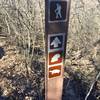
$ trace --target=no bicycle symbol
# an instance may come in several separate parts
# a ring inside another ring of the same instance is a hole
[[[54,0],[50,1],[49,7],[50,5],[49,12],[49,22],[65,22],[66,20],[67,6],[67,1],[61,1]]]

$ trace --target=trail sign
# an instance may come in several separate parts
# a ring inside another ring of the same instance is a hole
[[[55,37],[53,41],[51,42],[50,46],[53,46],[54,48],[58,47],[60,47],[58,46],[62,44],[58,37]]]
[[[49,22],[63,22],[67,20],[66,18],[67,8],[67,1],[65,0],[66,1],[60,0],[51,0],[49,3],[49,10],[48,8],[49,12],[48,10],[49,18]]]
[[[49,76],[48,74],[49,78],[54,78],[61,75],[61,67],[63,66],[59,65],[54,65],[56,66],[49,67],[49,74],[48,72]]]
[[[63,81],[64,65],[65,58],[66,44],[67,37],[68,31],[69,14],[70,6],[70,1],[72,0],[45,0],[45,34],[45,40],[46,46],[45,44],[46,50],[46,59],[45,76],[45,100],[61,100],[62,96]]]
[[[48,58],[49,62],[48,60],[49,64],[47,65],[52,65],[62,63],[63,61],[63,57],[64,55],[63,54],[64,52],[60,50],[61,51],[51,52],[50,52],[48,57],[50,58]]]
[[[65,37],[65,33],[60,33],[56,34],[52,34],[48,35],[48,43],[49,49],[48,47],[49,51],[52,51],[62,49],[63,51],[64,47]]]

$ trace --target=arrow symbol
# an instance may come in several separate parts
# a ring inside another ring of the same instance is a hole
[[[57,36],[50,45],[53,46],[54,46],[54,48],[58,47],[59,45],[60,43],[61,45],[61,42]]]

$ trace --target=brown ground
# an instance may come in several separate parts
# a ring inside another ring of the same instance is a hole
[[[3,36],[0,36],[0,48],[4,48],[3,49],[5,53],[4,56],[1,57],[0,62],[0,100],[42,100],[44,97],[44,60],[43,55],[42,53],[38,54],[42,51],[40,48],[40,51],[37,48],[35,51],[35,55],[33,56],[37,58],[35,60],[34,58],[31,68],[24,67],[26,63],[24,57],[20,54],[15,45],[8,43],[8,38]],[[96,55],[96,59],[92,59],[93,53],[91,49],[91,55],[87,53],[86,55],[82,50],[78,50],[74,51],[74,49],[67,57],[65,63],[65,70],[64,77],[65,75],[64,81],[63,100],[73,100],[73,98],[77,100],[84,100],[84,96],[85,97],[87,92],[88,92],[91,85],[95,79],[96,76],[99,71],[100,71],[98,65],[99,67],[99,60],[100,62],[98,55]],[[99,79],[96,83],[96,85],[93,89],[92,93],[89,98],[91,98],[88,100],[100,100],[100,81]]]

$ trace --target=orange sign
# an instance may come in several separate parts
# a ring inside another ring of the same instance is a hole
[[[57,65],[59,66],[54,66],[49,68],[49,78],[51,78],[56,77],[61,75],[61,65]]]

